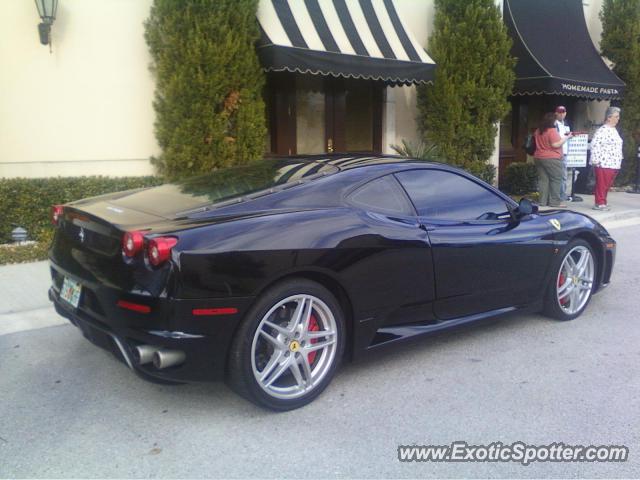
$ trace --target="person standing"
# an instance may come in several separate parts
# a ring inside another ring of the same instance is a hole
[[[596,181],[595,188],[595,201],[594,210],[609,210],[610,208],[607,203],[607,195],[621,167],[623,156],[623,141],[616,128],[620,118],[620,108],[616,107],[610,107],[606,110],[605,117],[605,122],[596,132],[591,142],[591,163],[593,167]]]
[[[567,113],[566,107],[562,106],[557,106],[555,110],[555,127],[561,137],[570,136],[571,129],[565,121]],[[561,200],[569,200],[566,192],[567,178],[567,166],[568,144],[566,141],[562,147],[562,157],[563,171],[560,194]]]
[[[562,202],[560,194],[561,184],[563,175],[562,152],[562,147],[568,140],[571,134],[560,136],[555,126],[555,113],[547,113],[543,117],[539,126],[534,135],[536,143],[536,150],[534,155],[534,159],[538,173],[539,181],[539,191],[540,195],[539,202],[541,206],[549,206],[563,208],[567,207]]]

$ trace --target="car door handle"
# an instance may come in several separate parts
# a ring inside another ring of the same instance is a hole
[[[432,225],[420,224],[418,227],[426,232],[432,231],[436,229],[436,227]]]

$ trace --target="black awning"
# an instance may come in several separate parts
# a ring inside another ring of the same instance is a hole
[[[358,2],[350,0],[259,0],[258,18],[262,31],[262,38],[256,50],[265,71],[283,71],[316,74],[328,76],[377,80],[393,85],[433,82],[435,64],[403,23],[392,0],[362,0]]]
[[[625,85],[607,66],[593,44],[587,28],[583,9],[582,0],[504,0],[504,19],[513,40],[512,54],[518,58],[514,91],[513,95],[529,95],[546,94],[567,95],[601,100],[622,98]]]

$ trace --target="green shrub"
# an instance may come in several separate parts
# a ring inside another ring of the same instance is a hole
[[[436,144],[446,162],[464,169],[484,179],[493,177],[492,169],[484,167],[495,148],[496,125],[511,110],[508,98],[511,93],[515,77],[514,71],[515,59],[510,53],[512,43],[501,16],[500,7],[492,0],[435,0],[435,11],[433,31],[428,43],[428,52],[437,64],[434,84],[418,87],[418,110],[417,123],[423,137]]]
[[[40,239],[36,243],[20,244],[10,244],[0,245],[0,265],[28,262],[43,260],[47,258],[48,251],[53,235],[53,229],[48,229],[43,232]]]
[[[436,145],[432,143],[426,143],[424,140],[416,144],[403,139],[401,145],[391,145],[391,148],[399,155],[405,157],[418,159],[427,161],[442,162],[441,156]]]
[[[52,227],[50,221],[50,209],[52,205],[65,203],[83,198],[119,191],[162,184],[163,180],[159,177],[128,177],[114,178],[99,176],[90,177],[66,177],[27,179],[23,178],[16,178],[10,179],[0,178],[0,243],[11,243],[11,232],[17,225],[27,229],[30,240],[45,240],[50,238]]]
[[[490,184],[493,184],[495,177],[496,171],[496,167],[492,164],[486,163],[482,161],[477,160],[477,161],[470,162],[465,165],[464,169],[470,173]]]
[[[261,158],[265,150],[266,130],[265,106],[262,93],[266,77],[260,66],[254,44],[260,35],[256,14],[258,0],[154,0],[145,27],[145,36],[152,59],[151,67],[156,83],[154,106],[156,113],[155,134],[162,151],[159,157],[151,159],[160,173],[170,178],[179,178],[212,171],[217,168],[242,164]]]
[[[516,162],[509,165],[505,172],[505,177],[503,181],[503,189],[509,193],[519,195],[537,191],[537,171],[535,165],[528,163]]]
[[[624,160],[619,174],[616,179],[616,185],[623,185],[631,183],[635,180],[637,157],[637,148],[640,143],[640,0],[604,0],[600,14],[603,28],[600,45],[602,54],[614,63],[613,70],[619,78],[625,82],[626,86],[622,101],[613,104],[622,107],[620,122],[618,127],[624,140]]]

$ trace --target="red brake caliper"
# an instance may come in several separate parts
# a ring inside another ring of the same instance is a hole
[[[559,288],[565,283],[566,279],[565,273],[561,272],[559,277],[558,284],[558,288]],[[568,303],[568,299],[565,295],[565,297],[559,301],[563,305],[567,304]]]
[[[308,331],[319,331],[320,329],[316,318],[312,312],[309,322]],[[315,359],[318,352],[315,351],[308,354],[308,360],[310,365],[312,365]],[[311,345],[317,343],[318,339],[314,338],[310,340]]]

